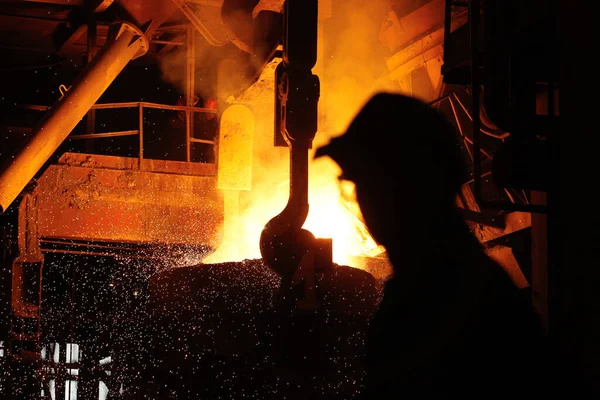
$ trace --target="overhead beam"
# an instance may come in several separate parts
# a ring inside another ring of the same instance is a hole
[[[10,14],[0,13],[0,17],[15,19],[35,20],[42,21],[46,21],[59,23],[61,22],[65,22],[67,21],[63,18],[55,18],[36,15],[14,14]]]
[[[221,14],[219,10],[212,10],[211,15],[200,15],[196,14],[196,9],[184,0],[171,0],[210,44],[217,47],[223,46],[230,42],[230,33],[227,28],[225,30],[221,21],[220,25],[217,21],[221,18]]]
[[[38,3],[51,4],[58,5],[75,6],[80,6],[84,4],[84,0],[22,0],[20,1],[32,3]]]
[[[186,36],[185,34],[179,34],[174,36],[172,36],[174,37],[168,41],[172,43],[165,43],[165,45],[157,52],[157,56],[159,57],[163,56],[169,52],[175,47],[179,45],[183,45],[184,44],[184,40]],[[159,44],[160,44],[160,41],[151,41]]]
[[[87,112],[96,102],[117,76],[130,61],[145,54],[148,49],[148,41],[144,34],[135,26],[128,23],[115,23],[109,32],[110,37],[102,49],[77,77],[67,92],[55,103],[47,114],[38,123],[34,129],[33,133],[21,147],[15,150],[14,157],[9,157],[0,170],[0,213],[4,212],[59,147]]]
[[[74,43],[82,37],[87,31],[87,25],[80,25],[59,47],[58,50],[59,55],[63,54],[65,51],[67,49],[74,45]]]
[[[188,0],[189,3],[205,6],[218,7],[222,7],[224,0]]]
[[[162,25],[157,30],[157,31],[164,32],[185,32],[187,29],[191,24],[192,23],[184,23],[180,24]]]
[[[82,6],[86,3],[86,0],[22,0],[20,1],[31,3],[39,3],[48,4],[77,7]],[[105,11],[115,0],[92,0],[90,3],[92,7],[90,8],[99,13]]]

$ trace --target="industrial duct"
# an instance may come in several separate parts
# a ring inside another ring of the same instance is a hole
[[[4,213],[14,200],[52,155],[128,63],[129,61],[145,54],[148,49],[148,41],[143,32],[133,25],[121,22],[110,27],[106,44],[80,74],[73,83],[71,87],[35,127],[32,134],[0,170],[0,213]]]

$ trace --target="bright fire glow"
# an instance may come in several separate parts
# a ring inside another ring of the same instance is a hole
[[[337,181],[340,171],[338,166],[327,157],[311,162],[309,185],[309,196],[310,212],[303,227],[311,232],[318,238],[331,238],[333,242],[333,261],[342,265],[347,265],[360,268],[361,264],[355,257],[359,256],[374,255],[382,251],[371,237],[360,219],[360,214],[356,201],[352,196],[353,188],[351,182]],[[206,258],[204,263],[213,263],[229,261],[239,261],[246,259],[260,258],[259,241],[261,232],[267,222],[284,208],[289,196],[289,181],[283,180],[279,185],[275,185],[269,195],[253,196],[252,203],[248,210],[238,218],[237,241],[225,236],[223,244],[217,251]]]
[[[204,263],[213,263],[260,258],[259,241],[261,232],[267,222],[283,210],[289,198],[289,148],[273,147],[274,69],[279,61],[275,60],[265,69],[255,85],[245,92],[241,98],[232,99],[232,103],[252,104],[256,123],[254,143],[253,185],[249,192],[240,192],[239,219],[226,214],[222,245],[217,251],[204,259]],[[321,83],[321,95],[319,101],[319,128],[313,144],[313,150],[329,141],[333,133],[342,133],[363,104],[375,93],[382,90],[397,90],[397,86],[391,85],[375,66],[372,40],[356,40],[361,37],[368,38],[378,31],[381,20],[371,17],[374,5],[369,2],[357,9],[340,10],[346,15],[344,24],[335,33],[330,29],[320,37],[319,48],[325,49],[313,71],[319,76]],[[360,213],[349,182],[340,182],[338,178],[341,172],[337,164],[327,157],[313,160],[311,152],[309,171],[309,214],[304,226],[318,238],[331,238],[333,245],[333,262],[362,269],[366,267],[361,260],[366,256],[375,256],[383,252],[368,233],[360,218]]]
[[[323,158],[312,163],[311,178],[309,186],[309,203],[312,205],[304,227],[310,231],[317,237],[333,239],[333,258],[336,263],[347,265],[358,266],[351,256],[365,256],[377,250],[378,246],[369,234],[361,219],[359,209],[353,194],[353,183],[346,181],[339,182],[338,177],[341,172],[335,163],[327,158]]]

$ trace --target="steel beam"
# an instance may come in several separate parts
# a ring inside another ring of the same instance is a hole
[[[146,53],[148,49],[148,41],[144,34],[136,27],[127,23],[118,23],[113,25],[109,31],[109,37],[105,45],[90,64],[85,68],[62,98],[56,103],[34,129],[33,134],[15,154],[7,162],[0,171],[0,213],[4,212],[47,161],[122,70],[132,60]]]

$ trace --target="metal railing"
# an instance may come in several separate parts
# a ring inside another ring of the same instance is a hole
[[[71,134],[66,140],[96,139],[120,137],[137,135],[139,138],[139,160],[141,165],[144,158],[144,109],[150,109],[185,112],[186,114],[185,122],[186,150],[186,162],[192,162],[191,157],[191,151],[192,143],[200,143],[210,145],[214,148],[217,144],[216,140],[211,140],[195,138],[193,134],[193,128],[188,121],[193,120],[187,116],[193,113],[213,114],[217,114],[217,109],[188,106],[169,105],[149,102],[124,102],[120,103],[106,103],[94,104],[90,110],[121,109],[127,109],[138,108],[138,129],[80,134]],[[48,111],[51,107],[38,105],[20,105],[21,108],[38,111]]]

